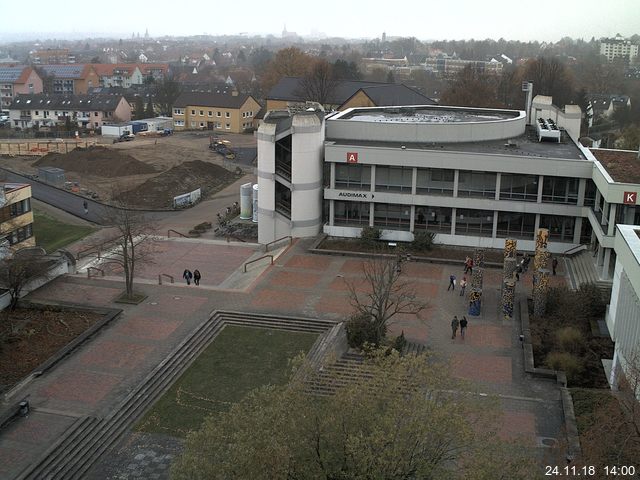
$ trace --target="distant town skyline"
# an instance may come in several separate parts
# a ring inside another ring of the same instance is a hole
[[[415,37],[421,40],[499,39],[527,41],[557,41],[563,37],[588,39],[614,36],[618,33],[626,37],[640,32],[640,6],[637,0],[569,0],[549,3],[512,0],[452,0],[439,4],[431,1],[402,0],[387,4],[353,1],[324,0],[316,5],[285,0],[271,4],[250,0],[237,4],[220,4],[197,0],[178,3],[166,0],[160,0],[141,6],[129,5],[125,8],[111,8],[104,6],[83,8],[83,4],[63,5],[52,3],[47,0],[33,0],[27,5],[12,1],[2,6],[4,21],[0,33],[0,42],[31,40],[97,38],[131,38],[132,33],[144,35],[147,28],[151,37],[207,35],[272,35],[280,37],[284,28],[303,37],[379,38],[385,31],[388,37]]]

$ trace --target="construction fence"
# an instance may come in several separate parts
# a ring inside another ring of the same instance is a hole
[[[34,141],[12,142],[0,142],[0,155],[17,156],[42,156],[48,153],[68,153],[77,148],[86,148],[97,145],[97,140],[86,140],[78,141],[74,140],[52,141]]]

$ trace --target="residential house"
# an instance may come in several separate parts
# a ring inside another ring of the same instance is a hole
[[[326,102],[324,106],[326,110],[342,110],[353,107],[370,106],[419,105],[431,105],[437,103],[404,84],[394,84],[379,82],[371,82],[348,80],[344,80],[336,83],[335,87],[330,91]],[[298,77],[283,77],[269,92],[266,98],[267,103],[265,111],[285,109],[292,107],[304,107],[306,101],[311,100],[304,90],[302,78]]]
[[[135,64],[91,64],[99,77],[100,86],[105,87],[118,87],[129,88],[133,85],[142,85],[144,79],[140,68]]]
[[[48,64],[75,64],[76,58],[74,54],[70,54],[68,49],[51,49],[47,49],[30,52],[30,56],[32,63],[37,65]]]
[[[639,45],[625,38],[619,34],[614,38],[602,38],[600,42],[600,54],[606,56],[610,63],[616,58],[626,58],[631,63],[638,57],[639,49]]]
[[[164,79],[168,75],[169,71],[169,65],[166,63],[138,63],[137,66],[140,70],[142,74],[144,79],[152,79],[155,81]]]
[[[590,117],[590,121],[589,126],[592,126],[594,120],[601,118],[610,118],[613,114],[615,110],[622,108],[629,108],[631,105],[631,101],[630,97],[626,95],[608,94],[587,94],[588,104],[587,112]]]
[[[0,103],[3,110],[7,110],[14,97],[19,94],[33,94],[42,93],[43,89],[43,84],[42,80],[32,67],[24,66],[0,66]]]
[[[178,130],[191,129],[200,129],[215,130],[236,133],[241,133],[253,128],[253,121],[261,106],[251,95],[243,94],[234,91],[230,94],[225,94],[194,92],[183,93],[174,101],[173,110],[174,127]]]
[[[7,241],[10,249],[14,251],[24,247],[30,247],[35,246],[35,238],[33,232],[33,214],[31,206],[31,186],[28,184],[18,184],[8,183],[1,186],[0,191],[0,238]]]
[[[89,88],[96,87],[100,85],[99,77],[92,65],[88,64],[58,65],[49,64],[38,66],[45,77],[43,79],[47,93],[66,94],[86,94]]]
[[[11,126],[22,128],[32,128],[51,127],[65,124],[69,121],[78,127],[93,130],[100,128],[104,124],[131,121],[131,108],[124,96],[110,95],[64,95],[39,94],[35,95],[18,95],[9,107]]]

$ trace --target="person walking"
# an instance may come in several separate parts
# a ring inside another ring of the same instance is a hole
[[[527,253],[525,253],[522,262],[523,272],[527,272],[529,264],[531,259]]]
[[[519,281],[520,279],[520,275],[522,272],[522,267],[519,265],[516,269],[515,273],[516,281]]]
[[[468,323],[466,316],[463,316],[459,323],[460,327],[460,334],[462,339],[464,340],[465,336],[465,334]]]
[[[460,324],[459,320],[458,320],[457,316],[454,316],[452,322],[451,320],[452,337],[450,338],[455,339],[456,337],[458,328]]]
[[[465,275],[467,273],[469,268],[469,264],[470,260],[471,260],[469,256],[466,256],[466,258],[464,264],[464,271]]]
[[[88,214],[88,203],[85,199],[83,202],[83,206],[85,215]]]
[[[465,289],[467,285],[467,280],[465,275],[462,280],[460,282],[460,296],[463,296],[465,292]]]
[[[556,271],[558,266],[558,262],[557,258],[554,257],[552,261],[552,272],[554,276],[556,275]]]
[[[183,277],[186,281],[187,285],[190,285],[191,280],[193,276],[192,272],[190,270],[186,269],[185,269],[183,273]]]
[[[199,286],[201,277],[201,274],[198,269],[195,269],[193,273],[193,277],[194,283],[196,286]]]
[[[451,274],[449,278],[449,283],[447,291],[452,290],[454,290],[455,292],[456,276],[453,274]]]

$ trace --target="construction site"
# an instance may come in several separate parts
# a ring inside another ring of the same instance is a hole
[[[186,132],[163,137],[136,137],[133,141],[113,143],[112,139],[98,137],[89,141],[25,142],[4,143],[0,149],[0,167],[104,203],[125,204],[130,207],[148,209],[174,209],[174,197],[199,189],[203,200],[231,183],[244,174],[253,172],[256,155],[256,143],[253,136],[228,134],[221,138],[198,132]]]

